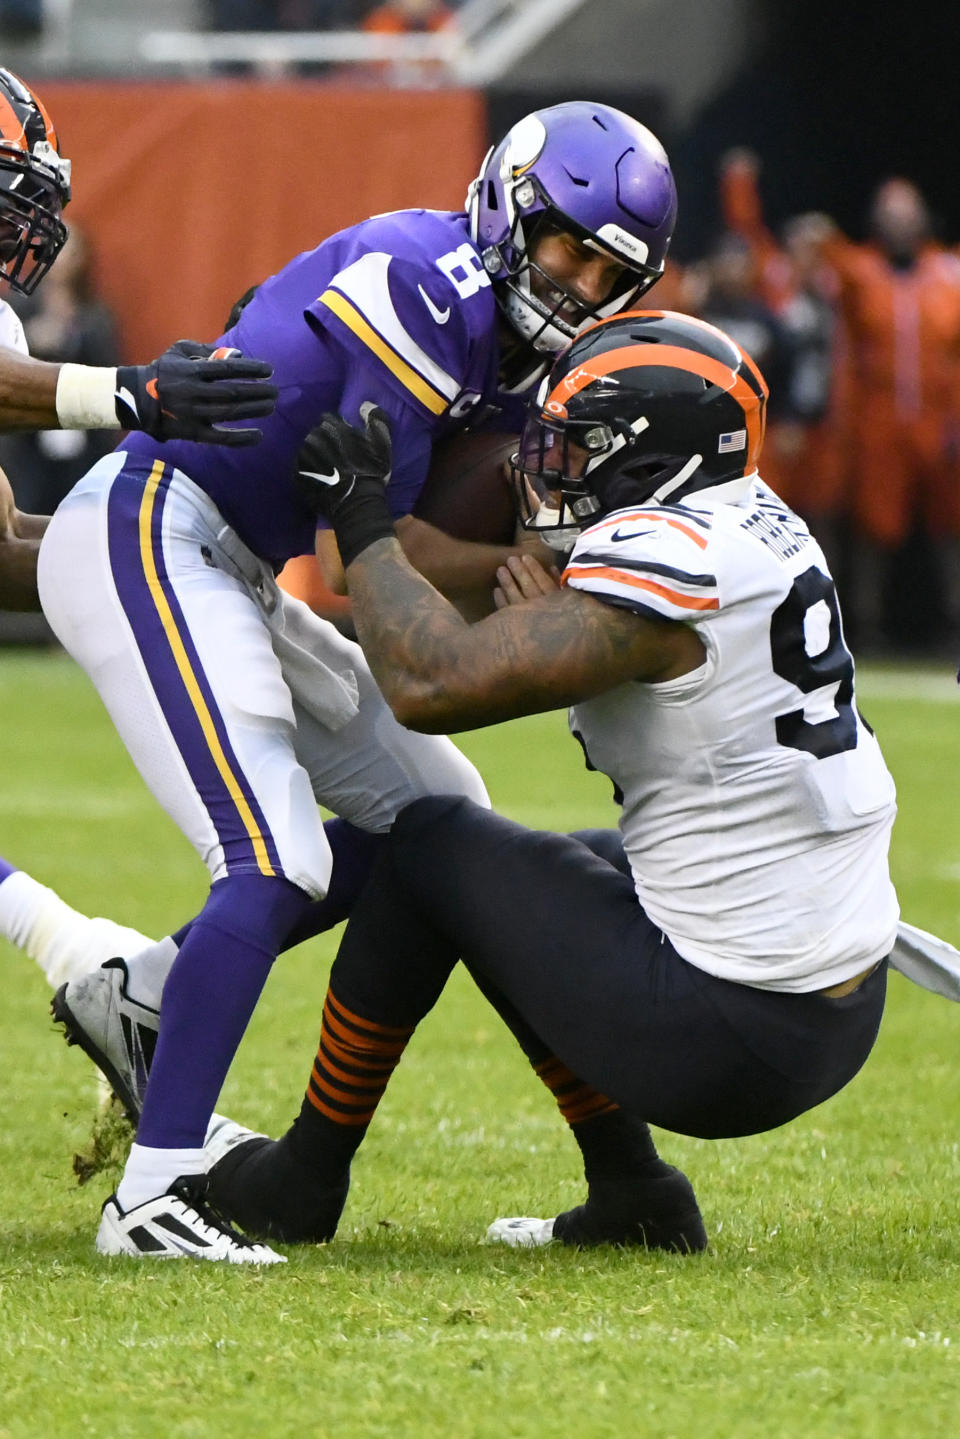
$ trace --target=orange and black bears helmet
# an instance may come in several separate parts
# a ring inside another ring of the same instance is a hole
[[[41,101],[22,80],[7,69],[0,68],[0,278],[16,291],[31,294],[50,267],[65,242],[68,233],[60,216],[70,197],[70,162],[61,156],[55,130]]]
[[[755,472],[764,437],[767,386],[757,366],[741,347],[717,327],[678,312],[628,311],[587,328],[555,362],[526,423],[513,467],[522,520],[558,548],[568,547],[578,530],[611,510],[639,504],[681,503],[691,494]],[[549,538],[551,528],[564,532],[563,545]]]

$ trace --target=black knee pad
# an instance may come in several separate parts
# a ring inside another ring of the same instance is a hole
[[[417,799],[403,809],[397,817],[391,831],[391,839],[397,844],[420,840],[426,831],[441,823],[459,823],[467,819],[471,813],[486,814],[490,812],[463,795],[432,795]]]

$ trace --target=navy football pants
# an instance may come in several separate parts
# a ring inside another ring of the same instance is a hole
[[[432,1007],[461,956],[481,987],[502,996],[542,1042],[581,1079],[649,1123],[705,1139],[750,1134],[777,1127],[836,1093],[861,1068],[877,1036],[885,998],[885,963],[852,994],[843,998],[764,991],[712,977],[682,959],[644,913],[629,877],[618,867],[618,836],[605,832],[574,837],[530,830],[459,797],[431,797],[416,801],[399,815],[350,921],[331,975],[331,985],[385,1024],[414,1025]]]

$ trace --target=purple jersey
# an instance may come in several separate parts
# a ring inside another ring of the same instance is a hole
[[[160,443],[141,433],[131,434],[120,447],[151,462],[156,456],[177,466],[205,491],[251,551],[277,565],[294,555],[313,552],[316,520],[300,499],[293,476],[295,457],[304,438],[325,412],[337,412],[356,425],[362,403],[373,400],[388,414],[393,440],[393,470],[387,493],[395,518],[410,513],[425,479],[434,441],[495,400],[498,368],[497,313],[490,283],[462,213],[410,210],[375,217],[330,237],[314,250],[302,253],[258,287],[235,326],[217,341],[272,364],[279,395],[274,414],[259,422],[264,437],[257,446],[235,449],[178,441]]]

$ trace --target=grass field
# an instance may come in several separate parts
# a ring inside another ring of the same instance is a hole
[[[338,1240],[325,1248],[290,1250],[288,1266],[259,1273],[186,1263],[152,1267],[97,1259],[91,1242],[110,1173],[78,1187],[70,1159],[89,1137],[96,1097],[90,1066],[51,1029],[42,976],[0,941],[4,997],[0,1146],[0,1436],[335,1436],[339,1439],[454,1439],[772,1436],[923,1439],[957,1433],[960,1382],[960,1010],[892,977],[886,1019],[874,1057],[849,1089],[824,1107],[770,1136],[712,1144],[660,1135],[661,1151],[694,1179],[712,1238],[711,1252],[695,1260],[635,1253],[510,1252],[477,1243],[496,1214],[553,1212],[581,1194],[576,1152],[544,1092],[482,1001],[459,976],[412,1043],[354,1168],[354,1184]],[[198,862],[143,789],[82,675],[60,654],[0,654],[0,731],[5,745],[0,796],[0,849],[80,905],[159,935],[195,912],[206,886]],[[960,701],[948,667],[938,670],[864,670],[860,700],[882,741],[901,793],[893,865],[906,918],[960,939]],[[311,1062],[332,943],[313,941],[277,964],[220,1106],[246,1122],[276,1133],[294,1116]],[[530,824],[562,828],[614,822],[606,782],[585,773],[557,715],[465,737],[500,809]]]

